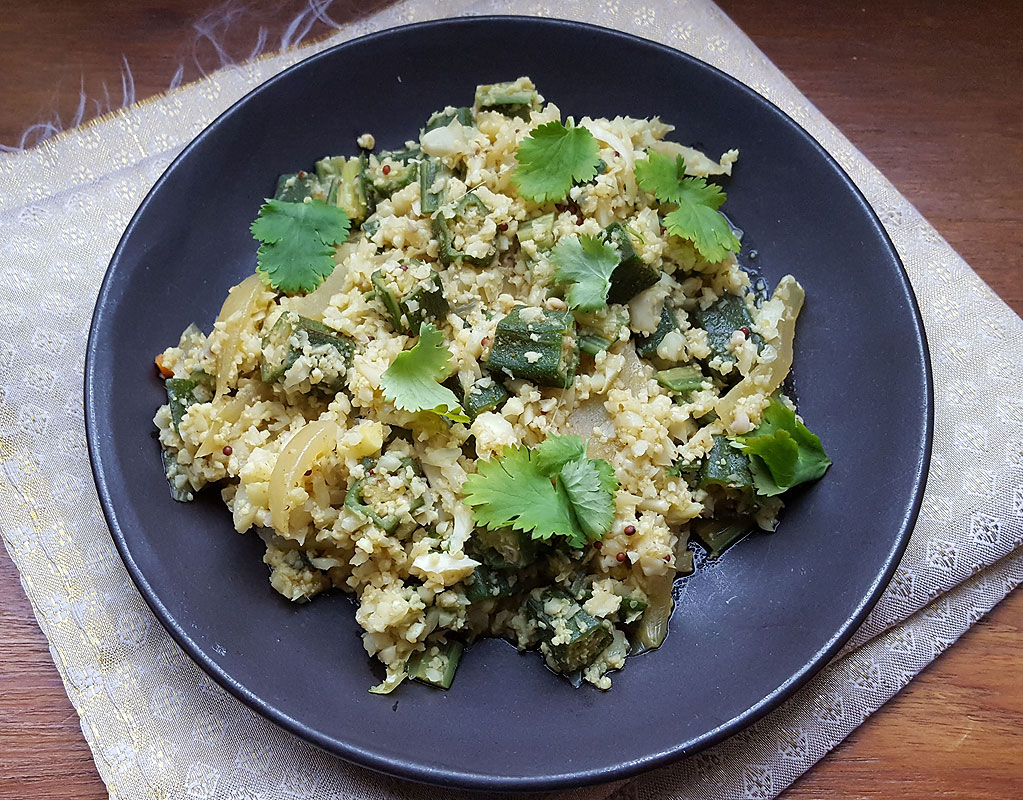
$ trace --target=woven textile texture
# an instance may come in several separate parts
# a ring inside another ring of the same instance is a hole
[[[217,72],[199,82],[0,160],[0,272],[7,290],[0,299],[0,526],[104,780],[115,798],[417,798],[424,788],[373,774],[318,751],[257,716],[210,681],[169,638],[135,590],[112,544],[98,504],[86,453],[81,388],[86,336],[96,292],[118,238],[149,188],[183,146],[228,105],[273,75],[311,53],[370,31],[445,15],[520,12],[576,19],[639,34],[694,55],[737,77],[787,112],[830,151],[865,194],[886,227],[906,266],[925,320],[934,367],[936,418],[934,450],[923,508],[904,559],[880,602],[840,655],[793,698],[750,729],[693,758],[622,784],[576,792],[586,798],[773,798],[835,745],[1023,580],[1023,325],[877,170],[837,131],[709,0],[659,0],[529,3],[422,0],[399,3],[316,44]]]

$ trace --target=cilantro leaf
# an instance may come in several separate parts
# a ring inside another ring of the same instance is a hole
[[[421,325],[419,342],[412,348],[398,354],[388,369],[382,374],[380,383],[385,399],[393,403],[395,408],[413,412],[428,411],[458,422],[469,422],[454,393],[438,382],[448,376],[451,353],[444,344],[441,332],[430,323],[424,321]]]
[[[573,435],[552,435],[534,449],[534,453],[538,469],[545,475],[552,476],[559,472],[568,462],[577,460],[585,457],[586,448],[580,436]]]
[[[635,176],[641,188],[653,195],[662,202],[677,203],[680,184],[685,178],[685,164],[682,156],[678,156],[673,160],[668,156],[655,151],[650,151],[646,160],[637,161],[634,168]]]
[[[519,446],[505,448],[500,457],[478,462],[477,473],[468,476],[462,490],[476,523],[492,529],[510,527],[528,533],[535,539],[564,538],[571,548],[583,548],[587,542],[599,539],[610,530],[615,510],[615,495],[619,487],[613,468],[605,460],[585,458],[585,443],[577,436],[552,436],[532,450]]]
[[[618,482],[614,479],[614,490],[610,492],[605,489],[606,474],[602,475],[601,471],[596,464],[601,463],[610,468],[606,461],[597,461],[585,459],[568,462],[560,472],[558,482],[564,489],[571,503],[577,525],[585,535],[585,540],[572,546],[580,547],[588,540],[597,540],[610,530],[614,518],[615,506],[614,492],[618,487]],[[613,480],[613,468],[611,474]]]
[[[709,206],[703,205],[681,205],[663,219],[668,233],[692,241],[697,250],[707,261],[712,263],[724,260],[729,254],[738,252],[741,245],[722,215]],[[703,182],[703,179],[687,179]]]
[[[599,160],[599,145],[591,133],[584,127],[567,127],[556,120],[534,128],[520,144],[516,154],[518,165],[512,174],[512,180],[522,197],[538,202],[562,200],[567,194],[574,182],[584,182],[593,178],[597,172]]]
[[[251,233],[261,244],[257,253],[257,269],[270,286],[287,294],[307,293],[313,291],[334,270],[334,248],[347,239],[351,223],[344,210],[320,201],[292,202],[270,199],[260,209],[257,217],[250,227]]]
[[[566,301],[571,308],[586,311],[596,311],[606,306],[608,293],[611,286],[610,277],[621,259],[615,247],[593,236],[581,235],[560,240],[552,252],[552,259],[556,266],[555,280],[561,283],[571,283],[566,296]]]
[[[739,251],[740,243],[725,219],[718,211],[727,197],[717,184],[708,184],[704,178],[685,177],[685,160],[679,155],[673,160],[668,156],[652,151],[646,160],[636,161],[635,172],[639,185],[663,203],[674,203],[679,207],[666,215],[664,223],[668,233],[692,241],[698,252],[709,262],[723,261],[729,253]]]
[[[761,424],[751,433],[736,439],[735,445],[749,456],[754,482],[758,493],[765,496],[777,495],[796,485],[820,478],[832,463],[825,452],[819,438],[807,429],[804,424],[796,420],[795,412],[776,399],[772,399],[764,414]]]
[[[523,446],[507,447],[500,457],[478,462],[477,473],[468,476],[463,486],[465,501],[472,509],[476,523],[494,529],[509,527],[528,533],[535,539],[548,539],[555,535],[567,537],[571,542],[578,538],[569,498],[564,491],[556,488],[552,480],[539,469],[536,458]]]

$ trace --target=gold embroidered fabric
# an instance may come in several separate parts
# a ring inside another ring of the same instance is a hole
[[[789,785],[1023,580],[1023,324],[877,170],[796,89],[710,0],[612,0],[534,3],[410,0],[340,30],[326,41],[218,72],[203,80],[46,142],[33,150],[0,157],[0,275],[7,290],[0,299],[0,527],[112,798],[363,799],[463,796],[382,777],[320,752],[261,718],[213,684],[172,642],[131,584],[102,519],[87,458],[82,417],[82,366],[93,303],[109,257],[139,202],[181,148],[228,105],[282,69],[325,47],[377,29],[453,14],[520,13],[576,19],[638,34],[690,53],[730,73],[782,108],[825,146],[852,177],[880,216],[906,265],[924,317],[935,373],[936,430],[926,498],[908,550],[882,600],[840,655],[792,699],[748,730],[690,759],[621,784],[583,790],[566,796],[593,798],[771,798]]]

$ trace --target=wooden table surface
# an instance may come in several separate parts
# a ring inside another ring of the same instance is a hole
[[[754,0],[721,0],[722,7],[829,118],[883,171],[1018,314],[1023,308],[1023,7],[1019,0],[968,4],[922,0],[790,0],[767,3]],[[785,798],[1023,798],[1023,593],[1017,591],[784,794]],[[215,6],[214,0],[49,0],[3,0],[0,7],[0,69],[5,84],[0,101],[0,144],[16,144],[25,127],[58,114],[65,122],[74,116],[80,90],[103,101],[107,85],[116,106],[120,99],[122,56],[130,63],[139,99],[167,88],[180,61],[186,63],[185,80],[197,76],[196,62],[216,67],[215,52],[207,41],[193,47],[195,21]],[[96,800],[107,796],[12,565],[5,553],[0,554],[0,797],[4,799]],[[237,20],[227,42],[234,53],[248,53],[256,26],[265,25],[274,43],[301,2],[257,0]],[[342,20],[369,5],[352,1],[333,6],[332,18]],[[328,30],[317,23],[313,35]]]

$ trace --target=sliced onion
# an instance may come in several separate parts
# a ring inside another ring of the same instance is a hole
[[[196,452],[196,457],[200,458],[211,454],[217,449],[215,443],[220,433],[227,425],[235,423],[240,417],[245,407],[245,403],[239,398],[230,398],[216,414],[209,429],[204,437],[202,442]]]
[[[335,448],[339,431],[337,424],[334,420],[320,420],[308,423],[292,436],[277,459],[270,481],[269,490],[269,503],[272,527],[282,536],[288,537],[290,533],[290,507],[289,496],[292,490],[304,482],[306,471],[312,469],[316,462]]]
[[[652,581],[647,588],[648,606],[639,622],[634,636],[633,655],[660,647],[667,635],[669,619],[673,609],[672,588],[672,578],[667,575]]]
[[[237,377],[237,367],[234,362],[238,351],[241,332],[251,316],[255,301],[267,291],[259,276],[254,273],[239,284],[231,288],[216,321],[224,323],[223,333],[217,365],[216,388],[216,398],[222,396]]]
[[[779,388],[790,370],[793,359],[793,345],[796,321],[804,302],[805,292],[793,276],[787,274],[779,282],[771,299],[780,299],[785,309],[777,325],[778,341],[775,345],[778,357],[766,364],[758,363],[743,380],[738,383],[716,403],[715,410],[719,418],[726,423],[732,420],[739,402],[748,397],[758,394],[769,395]]]
[[[325,310],[333,296],[343,291],[348,270],[344,262],[354,252],[358,245],[359,241],[349,241],[339,247],[335,256],[336,266],[320,286],[304,297],[296,298],[290,303],[290,308],[301,315],[321,322]]]

